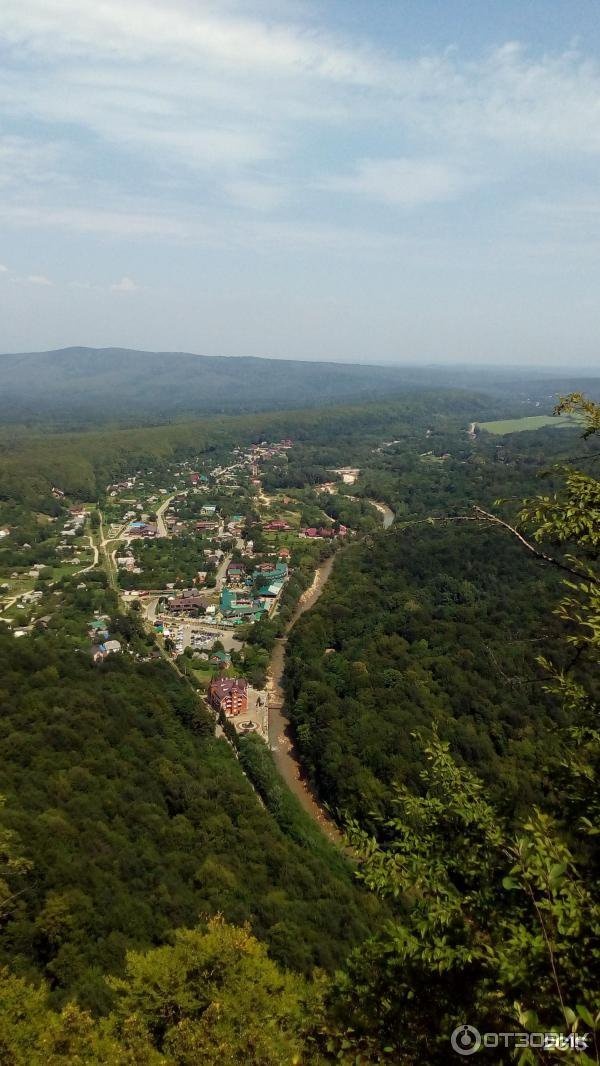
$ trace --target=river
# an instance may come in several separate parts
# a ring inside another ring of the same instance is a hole
[[[388,529],[392,524],[395,517],[394,513],[389,506],[382,502],[369,499],[368,502],[382,514],[383,522],[383,528]]]
[[[290,724],[284,710],[283,676],[285,665],[285,656],[289,632],[300,617],[315,605],[322,593],[332,571],[336,554],[330,556],[317,568],[312,584],[302,595],[286,627],[283,637],[277,640],[271,655],[267,685],[269,701],[269,743],[278,771],[303,808],[318,825],[330,840],[339,845],[343,845],[343,838],[333,819],[317,800],[304,777],[299,758],[294,748]],[[372,500],[368,500],[382,515],[384,529],[388,529],[394,521],[394,513],[386,504]]]

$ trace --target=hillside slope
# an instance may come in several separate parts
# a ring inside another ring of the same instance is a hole
[[[98,349],[74,347],[50,352],[5,355],[0,357],[0,418],[29,419],[38,416],[91,417],[157,415],[163,418],[194,412],[240,412],[303,405],[317,405],[349,399],[369,399],[400,391],[404,386],[404,375],[398,368],[245,358],[210,357],[178,352],[146,352],[116,348]]]
[[[471,366],[385,366],[243,357],[211,357],[181,352],[156,352],[114,348],[71,347],[53,351],[0,355],[0,422],[58,422],[72,426],[110,421],[130,424],[151,421],[167,421],[204,413],[242,413],[394,398],[412,389],[456,387],[483,390],[503,399],[502,415],[508,398],[516,415],[529,411],[534,403],[542,404],[542,411],[551,411],[557,394],[579,389],[596,396],[599,379],[570,378],[540,371]]]

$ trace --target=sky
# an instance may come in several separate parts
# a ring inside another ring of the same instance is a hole
[[[464,363],[600,368],[600,22],[596,0],[229,0],[0,0],[0,350],[6,352],[84,345],[361,362]]]

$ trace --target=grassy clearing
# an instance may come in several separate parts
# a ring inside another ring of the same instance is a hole
[[[207,688],[213,676],[218,671],[213,671],[213,668],[207,663],[199,663],[193,660],[186,660],[186,666],[190,667],[193,674],[196,679],[202,686]]]
[[[499,435],[528,430],[536,430],[544,427],[559,428],[576,428],[579,420],[569,416],[534,415],[520,418],[477,423],[477,427],[494,435]]]

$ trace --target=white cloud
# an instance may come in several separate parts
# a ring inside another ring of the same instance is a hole
[[[53,283],[47,276],[43,275],[31,274],[26,277],[25,280],[28,284],[40,286],[52,286]]]
[[[573,50],[534,58],[519,44],[511,41],[475,59],[465,59],[457,50],[405,60],[361,40],[342,40],[299,13],[295,22],[276,13],[252,18],[240,16],[229,3],[185,0],[102,0],[3,0],[0,22],[9,57],[42,73],[42,79],[4,86],[8,101],[18,108],[19,100],[39,114],[75,120],[110,135],[111,124],[117,139],[128,125],[132,134],[139,118],[138,141],[173,131],[175,145],[180,132],[216,140],[216,155],[230,159],[234,148],[265,153],[274,121],[297,121],[299,117],[328,120],[332,114],[351,122],[367,110],[384,122],[397,118],[437,138],[476,137],[543,150],[600,151],[600,72],[596,63]],[[239,119],[249,112],[263,121],[250,132]],[[230,112],[224,124],[209,119]],[[219,147],[218,132],[224,135],[226,144]]]
[[[62,229],[108,239],[138,238],[175,243],[194,242],[213,246],[263,240],[269,245],[277,231],[295,243],[353,244],[359,227],[339,217],[355,210],[357,197],[393,208],[413,209],[451,201],[490,182],[508,184],[530,166],[548,167],[548,196],[553,159],[559,168],[582,166],[600,152],[600,71],[597,63],[574,50],[535,56],[513,42],[468,59],[456,49],[407,59],[358,38],[343,38],[322,26],[322,11],[299,0],[257,0],[250,18],[243,0],[29,0],[0,0],[0,31],[5,47],[0,75],[0,106],[9,120],[39,131],[35,137],[0,137],[0,218],[6,226]],[[335,224],[322,219],[332,200],[318,195],[319,188],[337,192]],[[268,228],[268,212],[276,212],[281,225]],[[388,236],[371,232],[374,243]]]
[[[399,158],[395,159],[365,159],[360,161],[352,174],[325,177],[320,183],[321,188],[364,196],[368,199],[403,208],[414,208],[422,205],[447,201],[456,197],[472,183],[459,169],[443,161],[426,159]]]
[[[0,274],[8,273],[9,272],[7,267],[3,264],[0,264]]]
[[[179,63],[204,61],[219,67],[234,67],[241,71],[283,72],[287,76],[309,73],[329,81],[348,81],[366,85],[380,83],[386,68],[393,75],[393,64],[365,48],[354,47],[336,42],[330,35],[280,22],[235,16],[223,3],[203,3],[202,7],[185,1],[130,0],[125,7],[117,0],[105,0],[100,4],[92,0],[29,0],[26,6],[18,0],[3,0],[2,13],[3,33],[8,44],[31,55],[60,58],[100,56],[111,61],[118,59],[139,61],[146,58]]]
[[[119,282],[115,283],[110,286],[111,291],[125,293],[130,293],[139,291],[140,287],[134,280],[124,275]]]

